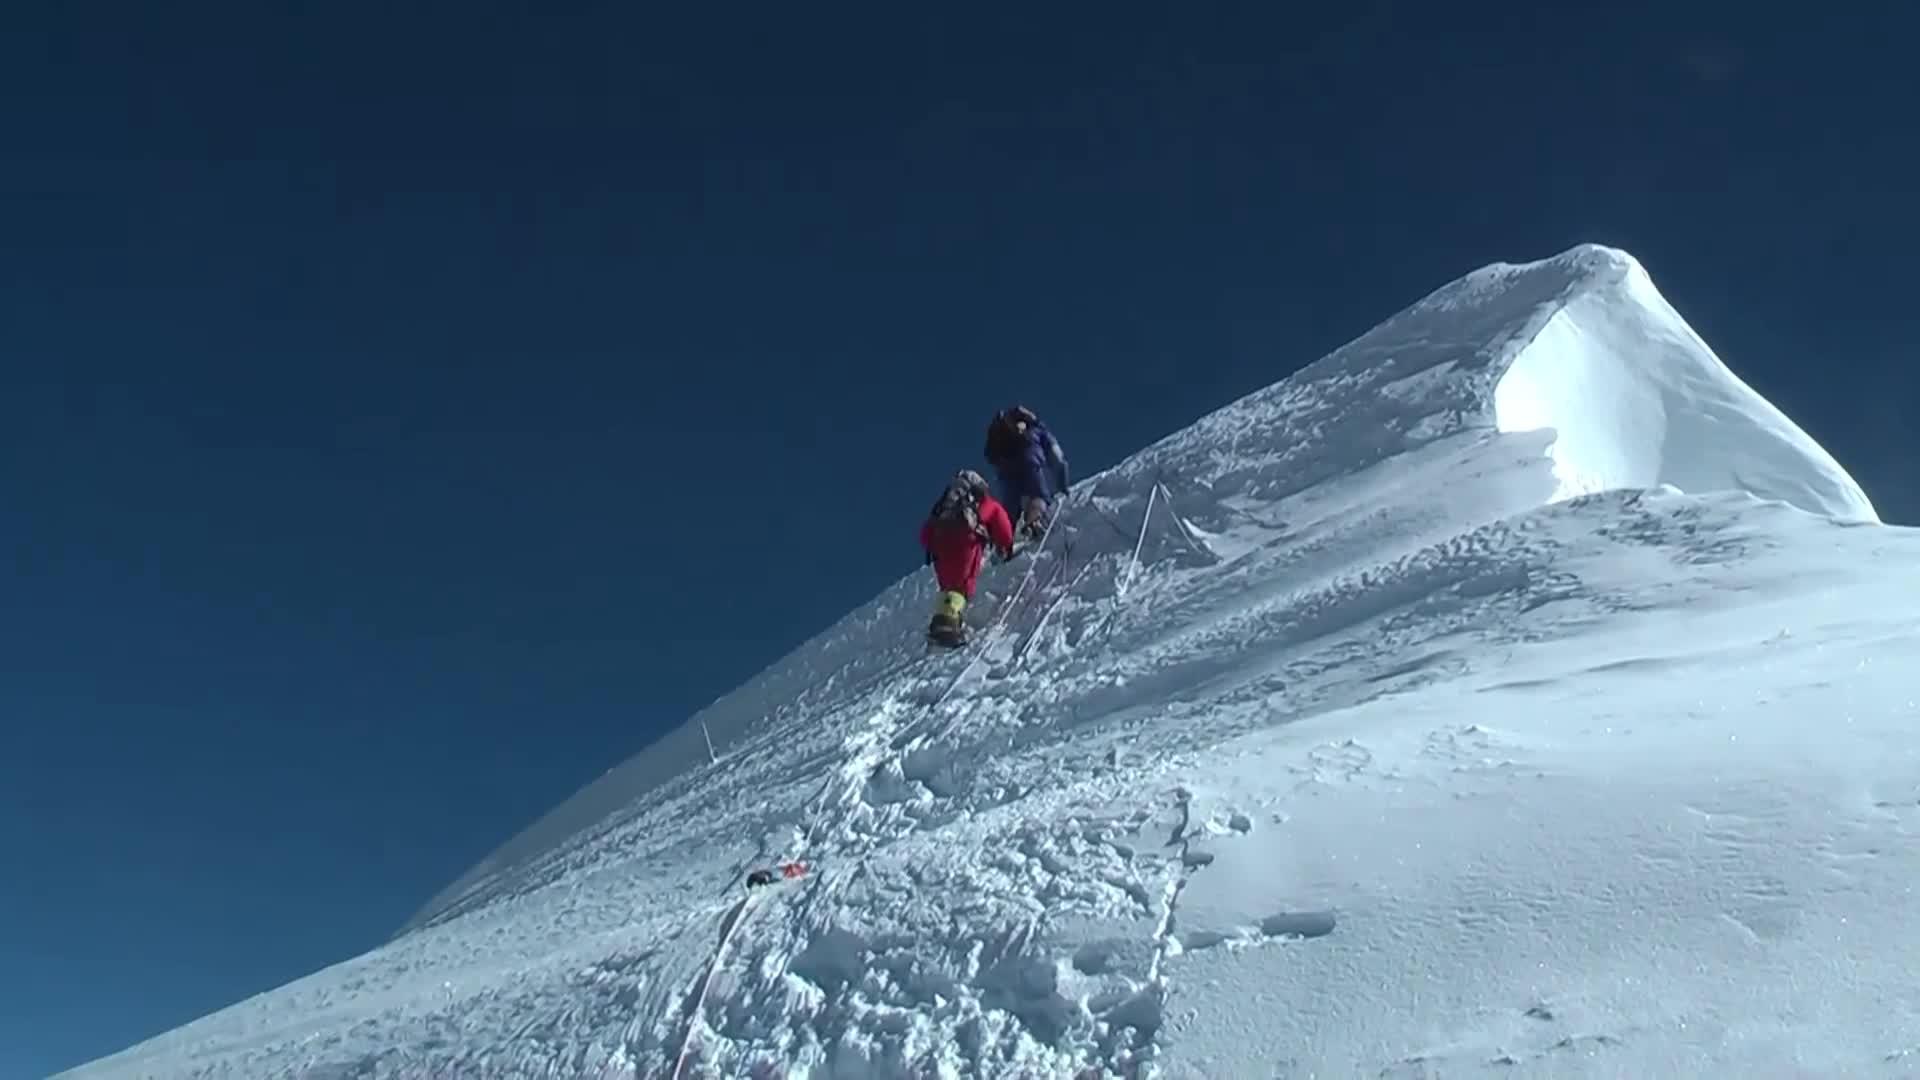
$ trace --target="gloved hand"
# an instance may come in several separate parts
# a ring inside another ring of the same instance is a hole
[[[1000,561],[1003,563],[1011,561],[1015,557],[1016,553],[1015,548],[1010,547],[1001,549],[999,553]]]

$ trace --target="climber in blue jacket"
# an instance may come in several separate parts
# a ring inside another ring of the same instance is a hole
[[[1060,443],[1032,410],[1019,404],[997,412],[988,425],[984,455],[994,470],[1001,490],[1000,501],[1017,515],[1021,530],[1029,537],[1039,537],[1069,484],[1069,467]]]

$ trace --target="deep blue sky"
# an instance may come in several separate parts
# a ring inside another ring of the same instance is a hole
[[[973,460],[988,410],[1024,398],[1052,419],[1082,475],[1337,346],[1437,285],[1490,260],[1540,258],[1586,239],[1626,246],[1733,367],[1830,447],[1892,519],[1920,520],[1912,473],[1915,109],[1910,5],[1842,5],[1772,24],[1536,4],[1492,14],[1350,2],[1319,16],[1274,3],[1048,13],[1046,5],[842,17],[729,7],[709,21],[663,21],[654,5],[587,5],[539,18],[485,5],[46,5],[10,11],[0,53],[0,730],[0,1074],[34,1076],[120,1047],[370,947],[495,844],[917,563],[911,534],[944,474]]]

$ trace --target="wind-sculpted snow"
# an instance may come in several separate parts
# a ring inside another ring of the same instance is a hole
[[[1589,257],[1611,263],[1600,281],[1590,281],[1563,300],[1506,367],[1493,396],[1500,430],[1554,429],[1557,437],[1552,451],[1560,496],[1667,484],[1688,492],[1743,491],[1830,516],[1859,521],[1878,520],[1866,495],[1823,449],[1770,404],[1734,376],[1658,293],[1642,266],[1616,252],[1592,252]]]
[[[1865,493],[1823,449],[1729,371],[1661,296],[1638,261],[1617,250],[1588,245],[1538,264],[1489,266],[1436,292],[1293,377],[1226,407],[1113,469],[1109,482],[1149,472],[1180,481],[1181,507],[1205,522],[1219,500],[1239,497],[1273,501],[1321,487],[1467,432],[1552,432],[1550,497],[1670,484],[1691,493],[1741,490],[1816,513],[1856,520],[1877,520]],[[1509,479],[1512,508],[1526,508],[1542,497],[1529,472]],[[1409,497],[1410,511],[1435,500]]]
[[[548,816],[449,889],[390,944],[88,1067],[80,1076],[365,1077],[1617,1075],[1897,1074],[1920,1058],[1919,937],[1904,930],[1920,854],[1920,753],[1911,679],[1915,536],[1874,524],[1868,500],[1820,448],[1724,369],[1623,253],[1585,247],[1543,263],[1489,268],[1448,286],[1289,380],[1240,400],[1080,485],[1046,551],[988,571],[982,611],[995,627],[969,653],[929,655],[919,639],[930,587],[915,574]],[[808,860],[809,876],[749,895],[742,874],[783,855]]]

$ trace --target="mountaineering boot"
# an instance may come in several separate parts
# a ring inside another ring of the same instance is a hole
[[[956,646],[964,644],[966,639],[963,615],[966,604],[966,597],[958,592],[949,590],[941,593],[936,611],[929,624],[928,635],[930,640],[937,644]]]
[[[1038,497],[1028,497],[1024,502],[1021,525],[1021,533],[1029,540],[1038,541],[1045,535],[1051,512],[1051,508],[1047,501]]]

